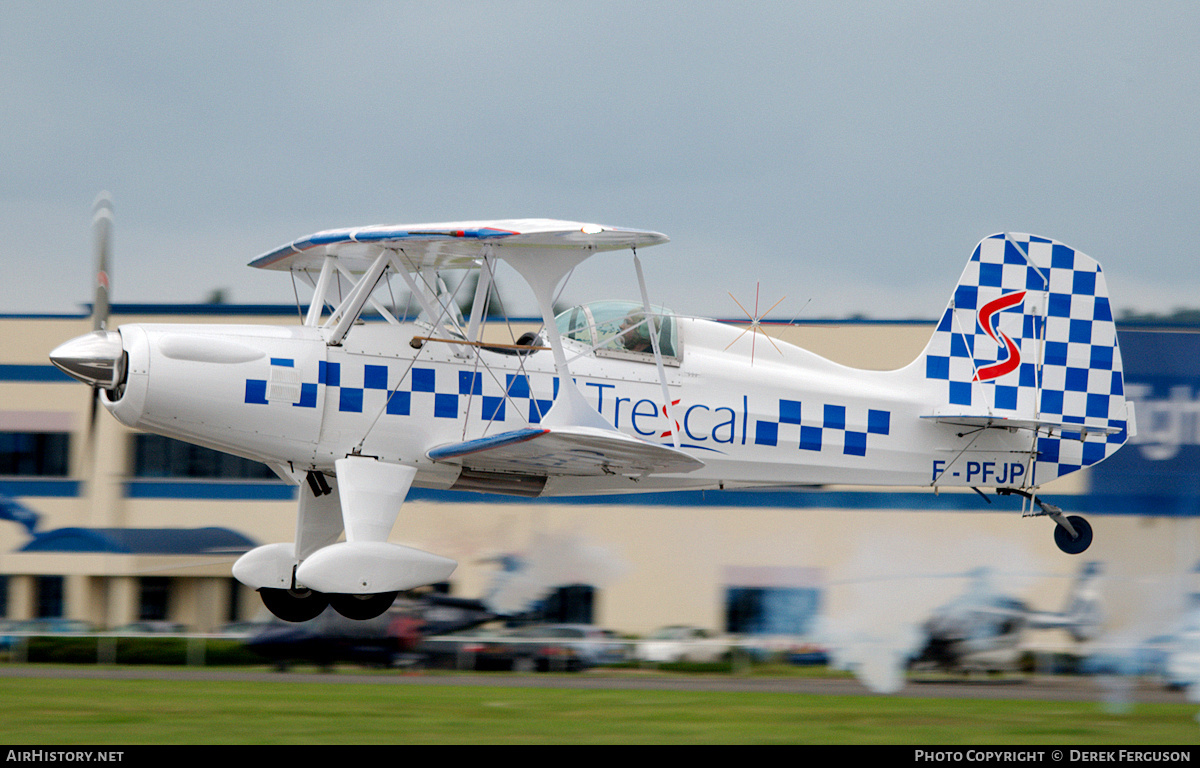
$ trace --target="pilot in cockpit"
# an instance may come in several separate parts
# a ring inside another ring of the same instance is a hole
[[[653,352],[652,345],[649,333],[649,323],[645,322],[645,314],[639,310],[630,313],[622,320],[620,326],[623,345],[627,351],[638,352]]]

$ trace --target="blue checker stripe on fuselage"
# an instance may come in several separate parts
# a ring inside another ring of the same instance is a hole
[[[318,365],[317,382],[302,382],[299,400],[293,406],[315,408],[318,400],[318,387],[337,388],[338,411],[361,414],[366,406],[367,392],[373,390],[387,393],[385,412],[390,415],[409,416],[413,414],[414,396],[432,395],[431,406],[434,418],[458,418],[460,414],[460,397],[478,397],[481,402],[479,417],[486,421],[506,421],[509,403],[524,411],[528,423],[537,424],[552,406],[554,399],[540,399],[534,396],[528,377],[522,374],[505,374],[505,395],[484,394],[484,375],[476,371],[456,371],[457,380],[453,388],[447,388],[435,368],[412,367],[399,387],[392,391],[388,387],[389,369],[387,365],[367,364],[363,366],[362,387],[345,385],[341,363],[320,361]],[[268,379],[247,379],[244,402],[248,404],[267,404]],[[294,360],[283,358],[271,358],[272,366],[294,368]]]
[[[841,446],[843,455],[866,456],[868,436],[872,434],[887,436],[890,432],[891,413],[883,410],[867,409],[864,430],[862,419],[848,427],[847,415],[848,411],[845,406],[830,404],[804,406],[800,400],[779,399],[778,420],[756,420],[754,441],[756,445],[779,446],[781,430],[798,437],[797,445],[800,450],[819,451],[838,443],[837,436],[841,436]],[[811,417],[806,420],[805,415],[810,413]]]

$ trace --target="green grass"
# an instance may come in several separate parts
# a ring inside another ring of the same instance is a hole
[[[438,685],[383,685],[344,683],[0,678],[0,730],[6,743],[125,745],[148,744],[358,744],[391,743],[455,744],[774,743],[801,744],[1195,744],[1200,736],[1196,705],[1138,704],[1117,715],[1094,703],[746,693],[586,690]]]

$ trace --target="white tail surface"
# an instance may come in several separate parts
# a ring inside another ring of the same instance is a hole
[[[1103,271],[1095,260],[1057,241],[1030,234],[994,234],[978,244],[924,353],[925,379],[939,390],[940,403],[932,417],[944,421],[1035,429],[1037,433],[1035,470],[1031,481],[1036,485],[1099,462],[1117,450],[1132,433],[1132,406],[1125,398],[1121,357]]]

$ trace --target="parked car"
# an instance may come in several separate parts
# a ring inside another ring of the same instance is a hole
[[[59,617],[53,618],[40,618],[13,622],[9,629],[13,631],[28,633],[86,633],[95,631],[95,627],[86,621]]]
[[[709,631],[701,627],[674,625],[661,628],[636,645],[635,654],[638,661],[654,663],[687,662],[705,663],[719,661],[729,653],[730,647],[729,642],[716,637]]]
[[[525,632],[525,636],[533,639],[542,647],[542,654],[551,661],[555,652],[561,654],[569,650],[571,655],[579,658],[585,667],[618,664],[628,660],[627,645],[613,631],[586,624],[536,625]]]
[[[10,620],[0,620],[0,651],[6,651],[10,650],[15,641],[15,637],[8,633],[14,631],[13,627],[18,623]]]
[[[564,625],[537,625],[499,630],[488,630],[462,634],[452,639],[459,663],[469,663],[474,669],[483,670],[544,671],[580,671],[599,665],[619,663],[626,660],[625,645],[613,632],[591,625],[568,624]]]
[[[231,638],[248,638],[270,627],[276,626],[274,623],[265,621],[240,621],[225,624],[216,628],[212,633]]]
[[[8,650],[15,646],[18,636],[66,633],[83,634],[96,631],[95,627],[86,621],[57,617],[23,620],[5,620],[0,626],[0,650]]]
[[[1081,670],[1084,674],[1095,675],[1116,675],[1141,676],[1165,678],[1167,662],[1176,645],[1174,635],[1162,634],[1140,641],[1123,645],[1117,644],[1106,644],[1095,647],[1081,663]]]
[[[188,632],[188,627],[181,623],[162,621],[143,620],[124,625],[113,630],[113,634],[182,634]]]
[[[1169,688],[1186,689],[1200,684],[1200,620],[1200,614],[1193,612],[1193,614],[1180,631],[1176,633],[1174,647],[1165,662],[1165,681]]]

